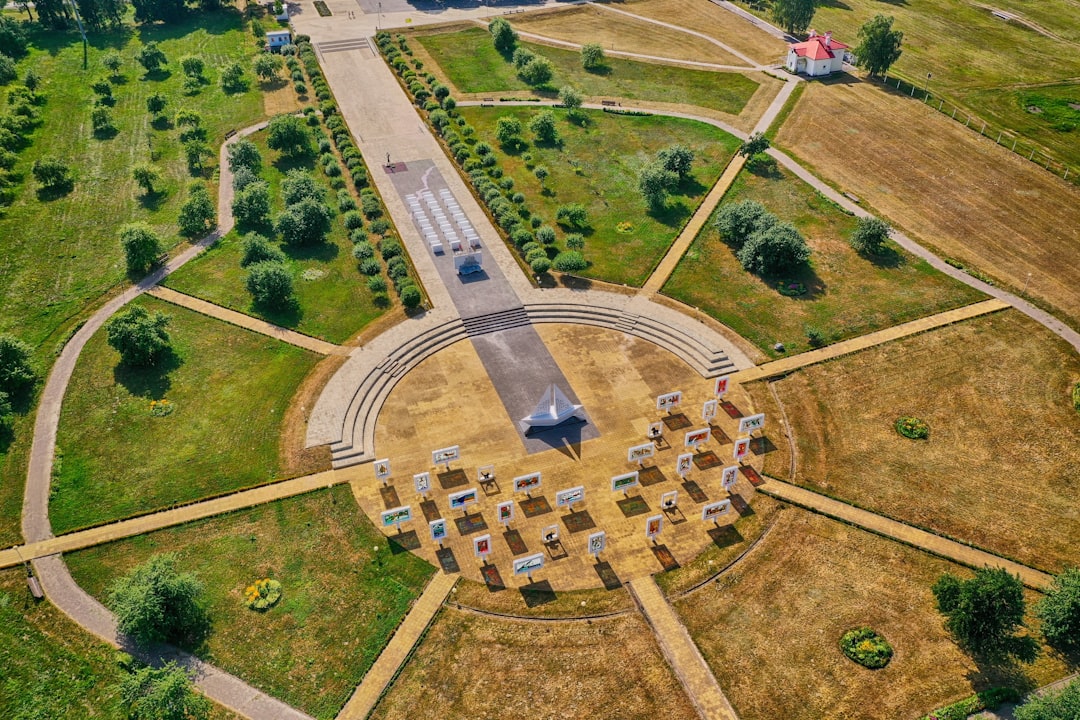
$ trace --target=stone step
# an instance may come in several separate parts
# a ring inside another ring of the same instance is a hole
[[[524,307],[519,307],[463,319],[464,327],[470,337],[496,332],[511,328],[529,325],[531,321]]]
[[[317,49],[324,54],[359,49],[370,49],[370,44],[366,37],[321,42],[317,44]]]

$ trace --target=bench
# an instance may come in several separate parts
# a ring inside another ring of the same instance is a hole
[[[611,100],[602,100],[601,104],[604,106],[614,107],[619,105],[620,104],[615,101]]]
[[[860,204],[860,198],[848,192],[844,192],[843,195],[852,202],[856,204]]]

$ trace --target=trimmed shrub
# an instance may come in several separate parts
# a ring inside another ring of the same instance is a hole
[[[359,271],[366,276],[373,276],[378,275],[381,271],[381,266],[377,259],[372,258],[361,261],[359,267]]]
[[[570,273],[582,271],[588,267],[588,263],[580,252],[575,250],[568,250],[560,253],[553,259],[553,266],[557,271]]]
[[[418,306],[422,300],[422,296],[418,288],[414,285],[403,286],[400,295],[402,303],[407,309],[412,309]]]
[[[370,232],[379,235],[385,235],[388,231],[390,227],[390,222],[382,217],[371,222],[370,227]]]
[[[379,276],[373,276],[368,279],[367,284],[369,291],[376,294],[382,294],[386,292],[388,288],[388,285],[385,279]]]
[[[384,260],[388,260],[399,256],[403,253],[403,249],[400,243],[392,239],[384,239],[380,244],[380,253]]]
[[[537,229],[535,234],[538,241],[544,244],[553,244],[556,240],[556,234],[553,228],[545,225]]]
[[[359,229],[363,227],[364,221],[363,215],[359,212],[355,210],[348,210],[343,216],[343,223],[346,229],[351,230]]]
[[[242,268],[256,263],[269,261],[276,262],[285,262],[286,258],[285,254],[265,237],[257,233],[249,233],[243,237],[243,254],[240,264]]]
[[[545,256],[537,258],[530,262],[530,267],[535,274],[540,275],[548,272],[552,266],[552,262]]]

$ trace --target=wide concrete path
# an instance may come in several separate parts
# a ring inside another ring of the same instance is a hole
[[[782,375],[807,366],[823,362],[881,344],[965,320],[1000,311],[1011,307],[1008,303],[995,298],[922,318],[844,341],[818,349],[781,359],[737,372],[730,377],[733,382],[744,383]]]
[[[1047,588],[1052,580],[1052,576],[1024,565],[885,517],[777,479],[766,477],[765,482],[756,489],[775,498],[821,513],[827,516],[865,529],[973,568],[1004,568],[1010,573],[1018,576],[1026,586],[1039,590]]]
[[[10,567],[37,558],[82,549],[133,536],[271,502],[347,482],[352,476],[348,472],[326,471],[237,492],[220,497],[66,534],[6,549],[0,552],[0,568]]]
[[[387,645],[364,677],[361,683],[338,715],[336,720],[364,720],[375,707],[381,697],[411,653],[413,648],[427,629],[454,586],[458,576],[438,572],[428,584]],[[416,708],[417,715],[423,715],[423,708]]]
[[[163,286],[157,286],[148,291],[149,294],[165,301],[252,331],[263,334],[322,355],[347,355],[353,348],[337,345],[272,324],[262,320],[171,289]]]
[[[737,720],[737,716],[700,652],[651,576],[630,579],[627,585],[652,629],[664,655],[700,715],[708,720]]]

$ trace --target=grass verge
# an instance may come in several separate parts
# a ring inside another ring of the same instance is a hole
[[[307,351],[146,296],[136,301],[151,311],[160,310],[170,315],[174,356],[157,369],[143,370],[119,366],[119,355],[107,345],[104,329],[89,340],[72,377],[59,422],[50,511],[54,532],[64,532],[278,479],[280,422],[292,394],[320,358]],[[153,417],[149,403],[166,399],[176,409],[166,417]]]
[[[110,582],[153,554],[166,551],[178,552],[180,570],[193,572],[202,580],[214,629],[203,647],[195,650],[202,657],[272,695],[321,719],[335,717],[427,582],[433,568],[411,554],[392,554],[383,538],[357,508],[347,485],[97,547],[66,556],[74,577],[91,594],[102,599]],[[273,608],[261,613],[248,609],[243,599],[244,587],[265,576],[277,579],[283,586],[282,598]]]

